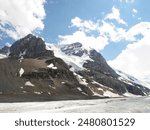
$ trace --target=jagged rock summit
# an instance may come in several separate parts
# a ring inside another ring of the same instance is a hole
[[[30,58],[45,57],[49,57],[54,56],[53,52],[49,50],[46,50],[45,47],[46,47],[45,43],[42,39],[31,34],[30,34],[25,37],[15,42],[10,48],[10,52],[9,56],[12,57],[18,58],[22,56],[25,58]]]

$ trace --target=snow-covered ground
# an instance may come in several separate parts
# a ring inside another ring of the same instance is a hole
[[[3,59],[7,57],[6,55],[0,54],[0,59]]]
[[[40,102],[35,102],[17,103],[0,103],[0,112],[13,112],[20,113],[28,112],[32,113],[33,112],[38,112],[43,113],[47,112],[54,113],[62,113],[66,112],[71,113],[73,112],[78,113],[86,113],[101,112],[112,113],[116,112],[123,113],[150,113],[150,97],[129,97],[127,98],[114,98],[104,99],[90,100],[86,100],[62,101],[58,101]]]

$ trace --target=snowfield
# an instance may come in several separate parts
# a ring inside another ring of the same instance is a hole
[[[150,113],[150,97],[129,97],[127,98],[112,98],[106,99],[88,100],[78,100],[62,101],[58,101],[40,102],[34,102],[16,103],[0,103],[0,112],[3,113],[11,112],[12,113],[36,113],[38,112],[43,113],[47,112],[54,113],[104,113],[102,112],[109,113]]]

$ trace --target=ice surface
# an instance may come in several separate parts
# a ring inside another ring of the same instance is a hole
[[[112,98],[106,99],[88,100],[84,100],[58,101],[40,102],[34,102],[16,103],[0,103],[0,112],[17,112],[15,113],[22,112],[41,112],[59,113],[68,112],[73,113],[71,112],[85,113],[109,112],[113,112],[134,113],[150,113],[150,97],[131,97],[129,98]]]

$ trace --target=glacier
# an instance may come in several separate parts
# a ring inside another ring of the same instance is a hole
[[[55,101],[37,102],[30,102],[10,103],[0,103],[0,112],[3,113],[150,113],[150,97],[148,96],[146,97],[134,97],[114,98],[101,99],[87,100],[75,100],[59,101]]]

